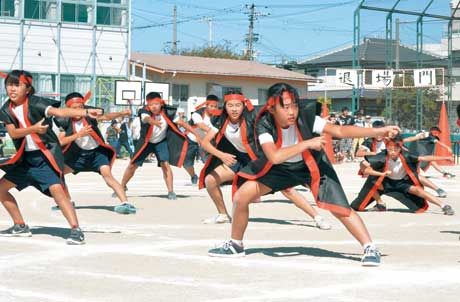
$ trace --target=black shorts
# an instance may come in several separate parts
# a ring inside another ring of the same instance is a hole
[[[145,148],[136,159],[133,163],[133,164],[137,166],[142,166],[143,163],[149,154],[154,153],[157,159],[158,165],[159,167],[161,162],[169,162],[170,158],[169,157],[169,151],[166,139],[162,141],[154,144],[149,142],[147,146]]]
[[[413,184],[409,178],[407,177],[403,179],[399,180],[394,180],[386,177],[382,182],[383,189],[382,193],[384,194],[394,192],[399,192],[405,194],[407,194],[410,188]]]
[[[195,159],[199,153],[199,144],[191,140],[187,137],[188,145],[187,151],[186,154],[183,165],[185,168],[194,166]]]
[[[20,191],[30,186],[35,186],[39,191],[50,196],[49,187],[56,184],[63,184],[64,179],[61,180],[59,174],[53,168],[47,159],[40,150],[35,151],[24,152],[22,163],[7,171],[3,178],[15,184],[18,191]]]
[[[298,161],[300,162],[288,163],[284,163],[272,166],[268,172],[264,175],[255,180],[261,183],[266,186],[272,189],[272,193],[284,190],[293,187],[300,185],[305,186],[311,182],[311,175],[309,170],[304,161]]]
[[[70,157],[66,157],[65,164],[74,170],[73,174],[76,174],[80,172],[96,172],[100,173],[100,168],[105,165],[110,166],[110,160],[108,156],[104,151],[103,147],[99,146],[98,148],[91,150],[83,150],[75,156]]]
[[[235,174],[237,173],[245,166],[251,161],[251,159],[247,153],[245,153],[237,151],[235,155],[236,155],[236,157],[237,163],[236,163],[232,166],[230,168]]]

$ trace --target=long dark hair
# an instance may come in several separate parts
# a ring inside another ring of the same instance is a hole
[[[25,83],[26,87],[28,88],[30,87],[31,89],[29,93],[29,96],[34,94],[35,90],[33,86],[32,85],[32,75],[28,71],[22,70],[13,70],[8,73],[8,74],[4,81],[5,87],[9,85],[19,85],[21,76],[25,77],[30,79],[30,83]]]

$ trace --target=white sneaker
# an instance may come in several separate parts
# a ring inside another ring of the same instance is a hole
[[[219,214],[217,215],[207,219],[204,219],[203,222],[205,224],[218,224],[227,223],[231,223],[231,219],[228,215],[224,214]]]
[[[322,217],[320,216],[316,216],[315,219],[316,227],[322,230],[329,230],[331,229],[331,225]]]

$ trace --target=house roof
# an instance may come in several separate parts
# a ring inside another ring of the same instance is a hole
[[[386,50],[385,39],[371,38],[365,38],[363,42],[359,46],[359,60],[362,62],[385,62],[386,56]],[[349,45],[341,49],[336,50],[317,56],[299,62],[299,64],[317,65],[344,62],[351,62],[353,57],[353,46]],[[411,46],[400,44],[399,47],[399,57],[400,63],[415,63],[417,60],[417,52],[415,48]],[[442,66],[447,65],[445,58],[432,53],[422,52],[422,58],[424,63],[435,63]],[[393,58],[395,57],[396,45],[396,41],[392,39],[393,53]]]
[[[131,57],[131,61],[136,63],[145,63],[150,67],[161,73],[169,72],[173,73],[219,75],[243,77],[251,77],[298,81],[307,82],[313,82],[317,80],[314,77],[295,72],[290,71],[251,61],[242,60],[222,59],[200,57],[171,55],[132,52]]]

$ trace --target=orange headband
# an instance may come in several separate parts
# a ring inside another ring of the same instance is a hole
[[[226,102],[232,100],[238,100],[244,103],[250,112],[254,110],[254,108],[250,100],[244,97],[243,95],[239,94],[230,94],[224,96],[224,102]]]
[[[386,143],[387,148],[388,147],[390,147],[394,146],[399,147],[401,148],[403,144],[402,142],[396,143],[394,141],[390,141]]]
[[[154,102],[161,102],[159,103],[163,106],[166,105],[166,102],[160,98],[156,97],[156,98],[147,99],[147,105],[151,105]]]
[[[26,76],[22,74],[19,77],[19,81],[27,85],[33,86],[32,85],[32,77]],[[4,78],[5,80],[8,76],[8,75],[2,72],[0,72],[0,77]]]
[[[88,91],[84,97],[84,98],[79,97],[75,97],[70,99],[66,101],[66,106],[69,107],[73,104],[76,103],[80,103],[85,104],[91,96],[91,91]]]
[[[198,110],[206,105],[210,104],[211,103],[216,103],[217,105],[218,101],[216,100],[207,100],[194,108],[196,109],[194,110]]]
[[[289,98],[292,100],[295,100],[295,98],[293,94],[287,91],[282,91],[284,92],[280,95],[282,96],[277,96],[275,99],[273,96],[268,99],[267,104],[266,106],[271,107],[275,106],[276,104],[280,103],[282,97],[283,100]]]

